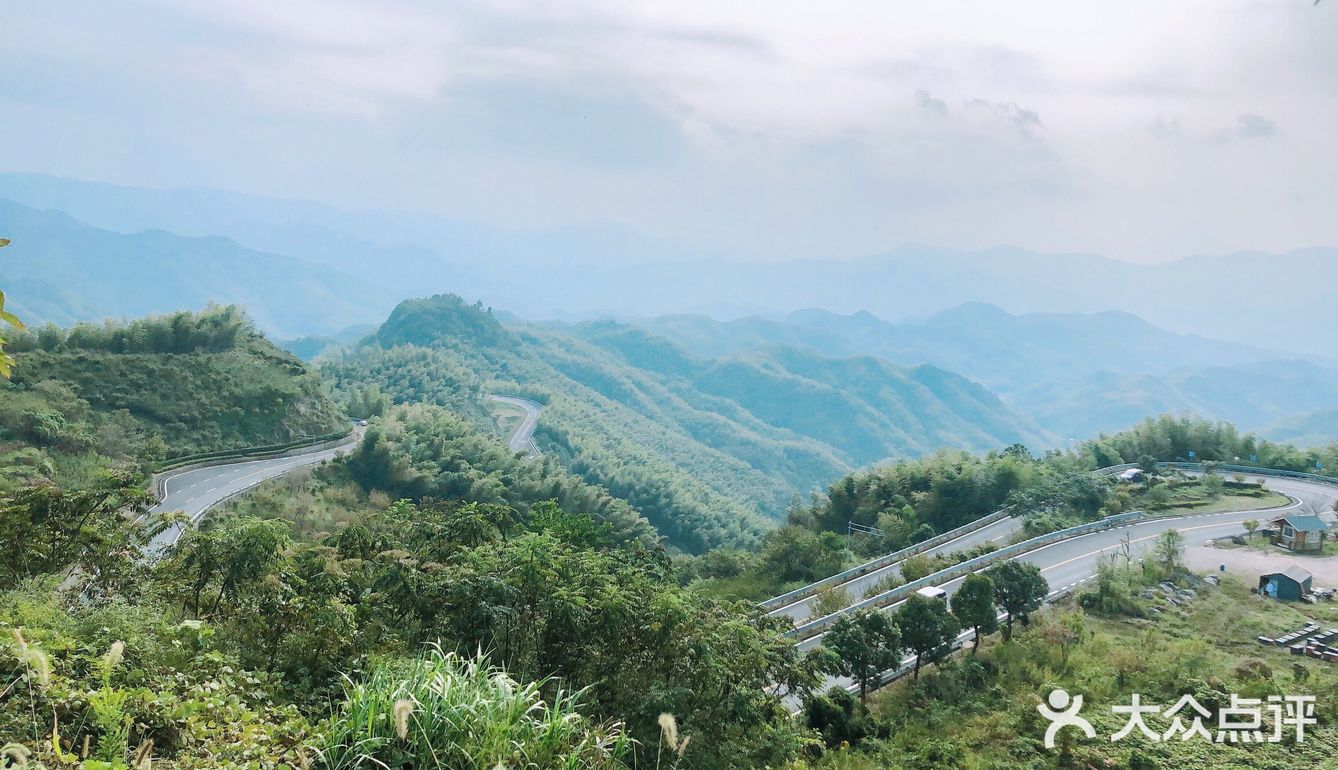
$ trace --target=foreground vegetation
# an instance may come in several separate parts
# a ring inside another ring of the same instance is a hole
[[[378,375],[364,378],[352,360],[331,364],[334,398],[296,361],[272,349],[226,308],[198,315],[17,337],[15,378],[0,405],[6,452],[37,458],[39,471],[11,474],[0,490],[0,706],[1,763],[90,770],[160,768],[737,767],[1052,767],[1057,756],[1037,749],[1036,691],[1060,682],[1102,704],[1135,684],[1159,699],[1187,691],[1219,698],[1228,684],[1268,691],[1280,681],[1249,661],[1255,633],[1280,633],[1289,622],[1231,585],[1189,607],[1151,606],[1141,587],[1177,573],[1175,542],[1158,549],[1148,573],[1108,564],[1092,590],[1061,611],[1036,614],[1048,588],[1037,571],[1010,561],[968,581],[948,604],[916,596],[893,613],[853,614],[832,630],[822,651],[801,658],[779,622],[748,600],[834,571],[867,553],[915,542],[1007,505],[1039,531],[1139,506],[1163,484],[1170,503],[1258,491],[1170,478],[1142,487],[1112,485],[1087,473],[1107,461],[1181,459],[1191,446],[1208,460],[1247,450],[1300,466],[1312,458],[1193,420],[1163,420],[1065,452],[1036,457],[1019,445],[982,456],[947,452],[851,475],[790,509],[790,524],[763,534],[759,518],[712,506],[724,496],[690,474],[715,456],[682,466],[632,451],[644,426],[594,439],[567,434],[561,418],[605,403],[568,393],[538,394],[558,416],[539,462],[515,456],[499,441],[479,397],[499,384],[482,378],[538,372],[518,338],[479,308],[440,316],[431,304],[389,326],[386,347],[364,351]],[[217,422],[205,442],[264,441],[266,419],[289,433],[340,422],[336,402],[371,423],[359,448],[339,462],[267,483],[192,530],[160,560],[143,553],[160,520],[138,518],[149,505],[141,471],[154,459],[189,446],[192,420]],[[1069,747],[1059,760],[1175,766],[1200,759],[1178,746],[1151,747],[1140,759],[1105,744]],[[915,656],[915,674],[886,692],[875,694],[882,672],[907,654]],[[826,673],[859,682],[870,705],[840,691],[813,693]],[[949,658],[952,640],[965,627],[988,639],[979,653]],[[453,352],[463,337],[484,339],[497,358],[483,364]],[[1325,669],[1302,683],[1322,701],[1338,687]],[[1200,640],[1174,639],[1213,617],[1222,633]],[[850,520],[882,530],[863,540],[845,541]],[[1251,608],[1233,616],[1215,596]]]
[[[587,517],[569,515],[553,505],[537,506],[519,520],[506,506],[469,503],[398,504],[363,515],[321,542],[295,542],[282,522],[236,516],[185,537],[165,561],[146,566],[129,540],[84,561],[77,580],[57,588],[60,578],[43,564],[13,571],[0,594],[0,613],[12,641],[4,647],[8,668],[1,730],[56,767],[88,745],[93,757],[122,767],[142,751],[167,767],[278,767],[308,755],[328,767],[421,766],[427,751],[393,725],[400,700],[417,720],[450,718],[447,702],[481,703],[459,733],[432,733],[437,758],[466,755],[510,740],[546,765],[585,766],[588,756],[647,758],[659,749],[661,714],[671,714],[692,743],[682,759],[685,767],[778,765],[806,741],[770,687],[803,688],[810,675],[777,625],[746,605],[703,599],[680,589],[667,562],[635,541],[619,543]],[[463,693],[445,691],[441,668],[470,683]],[[116,534],[109,519],[98,532],[107,538]],[[541,697],[552,713],[532,710]]]

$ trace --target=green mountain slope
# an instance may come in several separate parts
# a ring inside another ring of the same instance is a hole
[[[1243,429],[1298,443],[1326,443],[1338,435],[1331,423],[1306,418],[1310,413],[1323,410],[1338,402],[1338,372],[1306,361],[1281,360],[1265,362],[1183,369],[1163,375],[1124,375],[1101,371],[1076,381],[1044,383],[1015,397],[1013,404],[1045,426],[1074,437],[1109,432],[1113,427],[1134,425],[1144,415],[1188,412],[1241,425]],[[1272,426],[1297,423],[1297,429],[1275,432]]]
[[[273,444],[336,432],[347,424],[340,409],[330,400],[320,380],[302,362],[263,339],[236,308],[225,307],[198,314],[182,313],[119,325],[77,326],[65,331],[51,325],[17,336],[9,347],[17,359],[11,382],[0,381],[0,475],[11,479],[52,474],[64,467],[68,477],[110,462],[144,469],[152,461],[196,452]]]
[[[1047,440],[985,389],[957,375],[932,367],[903,368],[870,358],[833,360],[802,351],[778,349],[750,356],[712,360],[692,356],[665,340],[624,325],[601,322],[565,330],[499,322],[490,311],[450,295],[403,302],[368,342],[341,361],[327,363],[323,369],[339,390],[372,382],[396,400],[445,402],[472,389],[528,395],[547,403],[536,439],[545,453],[557,457],[578,474],[630,502],[676,544],[692,552],[721,543],[748,543],[793,500],[852,468],[891,457],[918,456],[948,445],[980,449]],[[469,383],[467,372],[486,382]]]
[[[1338,436],[1338,408],[1331,408],[1308,413],[1276,421],[1260,432],[1264,437],[1274,441],[1289,443],[1304,447],[1316,447],[1331,443],[1333,436]]]

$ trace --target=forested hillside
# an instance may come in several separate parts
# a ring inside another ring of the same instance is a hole
[[[280,443],[337,432],[347,423],[318,378],[300,360],[268,343],[236,307],[218,307],[199,313],[180,313],[121,324],[81,325],[65,329],[47,325],[12,336],[8,348],[17,358],[11,381],[0,381],[0,474],[11,480],[36,476],[84,476],[106,460],[141,469],[153,461],[197,452]]]
[[[371,339],[345,358],[322,368],[338,392],[353,392],[372,383],[398,403],[426,401],[464,410],[479,391],[527,395],[547,404],[536,438],[541,447],[587,480],[630,502],[675,544],[692,552],[716,545],[753,543],[769,518],[778,518],[796,494],[802,494],[854,467],[888,458],[921,455],[947,445],[980,449],[1031,440],[1039,436],[984,389],[963,378],[932,367],[903,369],[872,359],[831,360],[791,350],[724,360],[697,359],[662,339],[616,324],[598,324],[565,331],[523,325],[505,326],[486,309],[449,295],[402,303]]]

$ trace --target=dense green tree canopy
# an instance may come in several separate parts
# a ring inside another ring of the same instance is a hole
[[[995,601],[993,580],[987,575],[976,573],[967,576],[956,592],[952,595],[950,605],[951,611],[962,627],[972,629],[975,637],[972,653],[977,653],[984,637],[998,629],[997,619],[998,611]]]
[[[906,648],[916,656],[914,675],[917,680],[923,662],[935,662],[947,654],[960,629],[957,619],[952,615],[945,601],[913,592],[896,612],[896,624],[900,632],[902,641]]]
[[[876,610],[860,610],[841,616],[823,638],[823,647],[832,654],[826,668],[833,673],[850,677],[859,685],[861,700],[865,699],[871,686],[879,683],[883,674],[896,668],[900,662],[902,635],[898,624],[886,613]]]
[[[1010,559],[991,568],[985,574],[992,580],[998,608],[1007,613],[1004,630],[1005,639],[1011,638],[1014,619],[1028,625],[1030,614],[1039,608],[1049,592],[1049,585],[1036,565]]]

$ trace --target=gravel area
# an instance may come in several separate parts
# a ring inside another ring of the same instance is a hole
[[[1249,584],[1256,584],[1260,575],[1279,571],[1293,564],[1311,573],[1314,577],[1314,587],[1338,587],[1338,555],[1318,557],[1266,552],[1244,548],[1214,548],[1207,545],[1185,548],[1185,563],[1194,571],[1218,573],[1219,565],[1225,564],[1227,573],[1243,578]]]

